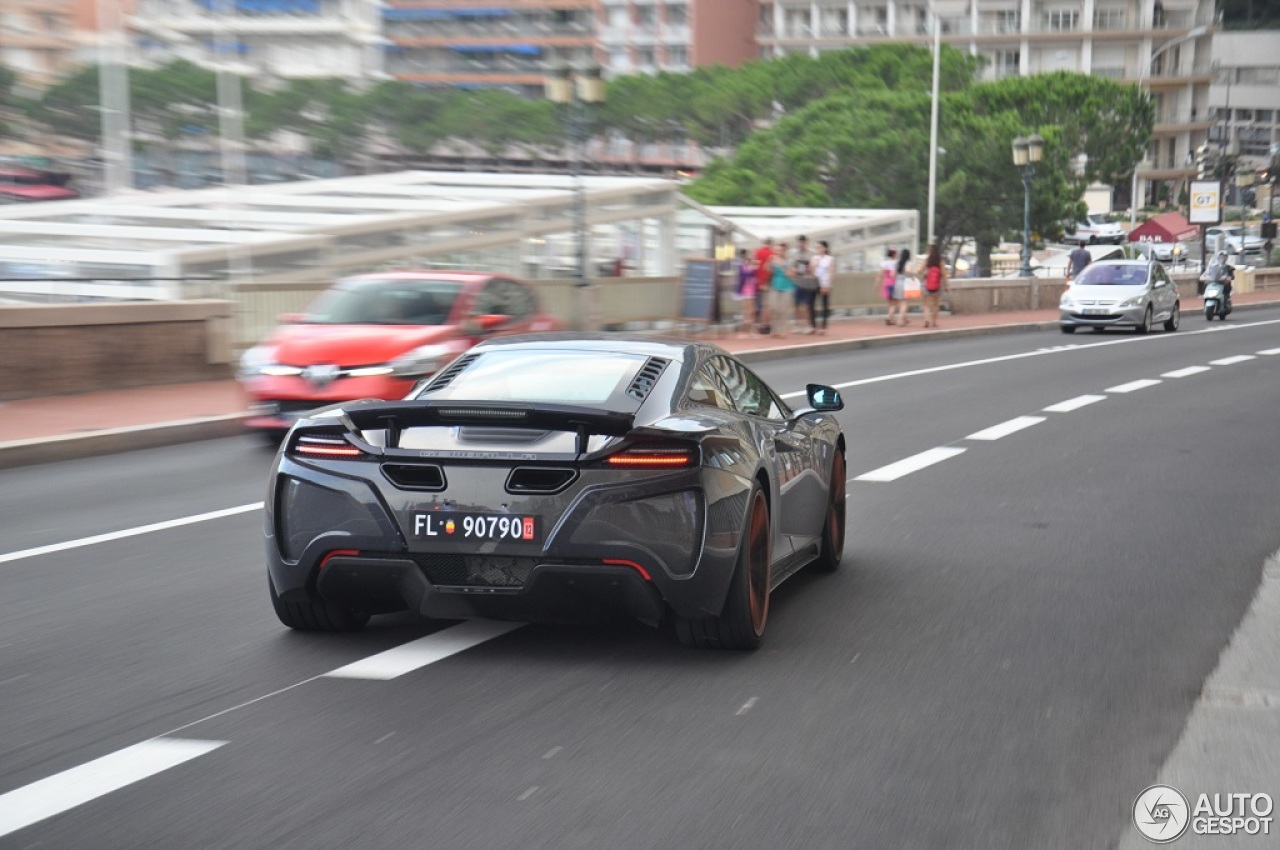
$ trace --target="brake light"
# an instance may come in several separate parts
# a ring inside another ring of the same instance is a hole
[[[622,559],[603,559],[603,563],[607,565],[630,567],[639,573],[645,581],[652,581],[651,576],[643,566],[634,561]]]
[[[361,553],[357,550],[333,550],[324,556],[319,566],[321,570],[328,564],[330,560],[336,557],[358,557]]]
[[[294,446],[294,453],[300,456],[322,458],[356,458],[362,456],[363,452],[340,437],[300,436]]]
[[[661,469],[684,468],[696,466],[698,462],[698,454],[696,448],[689,446],[670,446],[634,445],[607,457],[604,462],[608,466],[616,468],[643,469]]]

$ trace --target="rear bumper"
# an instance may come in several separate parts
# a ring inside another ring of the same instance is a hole
[[[339,556],[330,558],[319,572],[315,590],[321,598],[364,611],[410,610],[429,618],[450,619],[483,618],[520,621],[576,623],[606,621],[629,617],[654,626],[661,620],[666,606],[656,587],[635,567],[601,564],[567,564],[550,561],[532,566],[527,580],[521,587],[505,588],[440,586],[432,583],[418,561],[402,555]]]

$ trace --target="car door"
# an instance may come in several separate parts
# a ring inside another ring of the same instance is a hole
[[[1163,266],[1157,262],[1153,267],[1154,288],[1153,292],[1155,305],[1154,312],[1157,319],[1163,320],[1168,319],[1171,315],[1177,300],[1177,291]]]
[[[737,360],[723,355],[711,358],[711,364],[724,382],[737,409],[757,423],[761,436],[760,452],[771,460],[777,488],[774,500],[774,522],[780,536],[788,541],[792,552],[810,545],[819,536],[824,519],[828,485],[814,438],[814,422],[806,417],[795,417],[790,409],[765,382]]]

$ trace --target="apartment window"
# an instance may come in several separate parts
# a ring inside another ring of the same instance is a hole
[[[636,61],[639,66],[644,67],[653,67],[655,64],[655,51],[651,48],[640,48],[636,50]]]
[[[1020,51],[1016,50],[1002,50],[995,53],[995,66],[998,77],[1017,76],[1020,72]]]
[[[1070,10],[1060,9],[1046,11],[1043,18],[1045,30],[1051,32],[1064,32],[1075,31],[1078,27],[1079,10]]]
[[[1253,112],[1249,109],[1237,109],[1235,112],[1235,120],[1248,122],[1253,120]]]
[[[1268,124],[1272,123],[1274,120],[1274,110],[1257,110],[1256,115],[1256,120],[1261,123]]]
[[[683,26],[687,24],[688,16],[688,8],[684,5],[672,5],[666,7],[666,24],[673,26]]]
[[[652,6],[637,6],[634,11],[636,24],[642,26],[647,26],[652,27],[656,21],[656,9]]]
[[[811,30],[809,9],[805,7],[800,9],[787,9],[784,14],[784,35],[792,37],[809,37],[813,34]]]
[[[1127,22],[1126,10],[1122,7],[1114,8],[1096,8],[1094,15],[1094,30],[1122,30],[1126,28]]]
[[[1016,10],[996,11],[994,18],[995,32],[1002,34],[1015,34],[1021,32],[1021,12]]]
[[[666,47],[666,58],[669,66],[682,68],[688,66],[688,48],[680,44]]]

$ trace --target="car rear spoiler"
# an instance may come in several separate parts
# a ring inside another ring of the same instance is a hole
[[[367,401],[344,407],[342,421],[349,431],[387,430],[386,444],[390,449],[398,446],[400,433],[409,428],[436,426],[485,426],[570,431],[578,435],[579,454],[584,452],[589,435],[624,436],[634,428],[633,413],[572,405],[498,402],[466,402],[438,400],[434,401]]]

